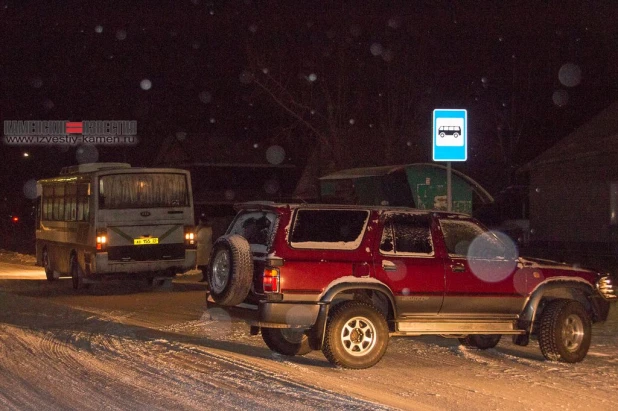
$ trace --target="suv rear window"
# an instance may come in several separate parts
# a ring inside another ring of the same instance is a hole
[[[228,234],[238,234],[246,238],[250,245],[253,252],[266,252],[271,240],[271,233],[276,221],[276,214],[272,212],[255,211],[239,213],[228,230]]]
[[[295,248],[336,249],[352,250],[359,247],[368,220],[369,212],[366,210],[297,210],[289,240],[291,246]]]

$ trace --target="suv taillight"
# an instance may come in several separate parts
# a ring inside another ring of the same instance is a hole
[[[191,226],[185,226],[184,229],[184,239],[185,245],[190,246],[195,246],[196,244],[197,239],[196,238],[195,227]]]
[[[99,251],[105,251],[107,246],[107,233],[106,229],[98,229],[96,233],[96,250]]]
[[[279,269],[271,267],[265,267],[263,274],[263,290],[266,294],[268,292],[275,293],[279,292],[280,282],[280,276]]]

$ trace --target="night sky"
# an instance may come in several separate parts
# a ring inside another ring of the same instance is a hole
[[[494,194],[513,182],[514,171],[609,105],[618,95],[618,2],[546,1],[404,1],[349,2],[232,0],[228,1],[181,0],[170,2],[114,1],[1,1],[0,10],[2,25],[2,56],[0,67],[2,120],[137,120],[140,143],[137,147],[96,147],[98,161],[128,161],[134,165],[149,166],[166,138],[181,133],[198,134],[230,151],[193,153],[195,160],[214,161],[226,157],[228,152],[245,153],[255,162],[265,162],[265,149],[276,144],[286,149],[286,162],[303,167],[315,147],[322,145],[323,169],[431,161],[431,115],[434,107],[468,109],[470,161],[454,166],[479,181]],[[12,147],[0,145],[0,193],[5,203],[23,198],[22,187],[28,179],[54,176],[62,166],[77,164],[77,147]]]

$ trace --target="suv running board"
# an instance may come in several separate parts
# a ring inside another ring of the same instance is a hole
[[[443,320],[439,321],[433,320],[415,320],[413,321],[398,321],[396,324],[396,332],[392,334],[394,335],[454,334],[510,334],[515,335],[520,334],[524,334],[525,330],[515,329],[515,321],[509,320],[509,321],[457,320]]]

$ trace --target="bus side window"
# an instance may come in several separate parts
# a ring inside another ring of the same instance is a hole
[[[89,217],[89,188],[88,184],[77,184],[77,221],[88,221]]]
[[[54,188],[53,208],[53,212],[52,219],[55,220],[63,220],[64,216],[65,198],[64,199],[65,191],[65,184],[57,184]]]
[[[67,184],[66,188],[65,203],[65,210],[64,221],[76,221],[76,216],[77,186],[74,184]]]
[[[35,211],[35,229],[38,230],[41,228],[41,205],[42,197],[38,197],[36,200]]]
[[[51,220],[52,218],[53,190],[53,186],[44,186],[42,196],[42,220]]]

